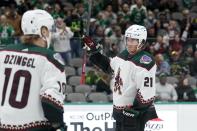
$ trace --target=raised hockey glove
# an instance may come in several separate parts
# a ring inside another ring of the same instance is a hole
[[[83,48],[87,50],[88,53],[93,54],[94,54],[100,51],[101,49],[101,45],[94,42],[90,36],[85,36],[85,34],[82,38],[83,44],[82,43]]]

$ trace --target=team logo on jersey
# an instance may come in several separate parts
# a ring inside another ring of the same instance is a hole
[[[64,61],[59,53],[55,53],[53,56],[55,60],[56,60],[63,65],[65,65]]]
[[[149,64],[152,60],[152,58],[146,55],[143,55],[140,60],[140,63]]]
[[[120,94],[122,94],[121,89],[120,89],[123,84],[122,79],[120,76],[120,66],[118,69],[117,75],[115,77],[114,90],[114,92],[118,91],[118,94],[122,95]]]

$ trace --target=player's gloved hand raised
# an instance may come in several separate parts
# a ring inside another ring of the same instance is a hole
[[[101,49],[101,45],[94,42],[90,36],[85,36],[85,34],[82,38],[83,44],[82,43],[83,48],[87,50],[87,52],[93,54],[99,52]]]

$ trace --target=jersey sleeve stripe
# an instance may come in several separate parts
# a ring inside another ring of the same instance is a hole
[[[11,125],[1,124],[0,122],[0,131],[18,131],[33,130],[37,130],[45,128],[48,129],[46,128],[51,128],[51,126],[49,122],[47,121],[36,121],[34,122],[33,122],[21,125]]]
[[[56,100],[55,98],[51,97],[51,95],[44,94],[42,95],[41,96],[42,101],[44,101],[50,104],[55,106],[57,108],[61,110],[63,110],[63,104],[61,104],[61,102]]]

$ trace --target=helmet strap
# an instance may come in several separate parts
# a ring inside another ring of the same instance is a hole
[[[137,50],[142,49],[145,45],[145,40],[140,41],[142,42],[139,41],[140,44],[138,44],[137,49]]]

